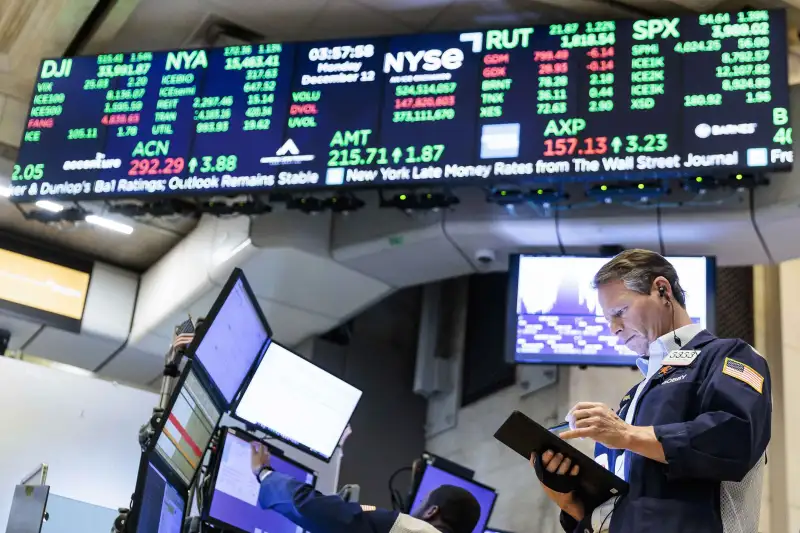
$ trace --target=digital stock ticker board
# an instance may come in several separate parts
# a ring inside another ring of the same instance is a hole
[[[271,43],[176,51],[120,53],[42,61],[12,185],[13,200],[25,202],[45,197],[77,199],[251,193],[349,187],[413,186],[576,179],[645,178],[704,175],[750,169],[754,172],[789,169],[792,163],[785,11],[751,11],[644,20],[598,21],[454,33],[303,43]]]

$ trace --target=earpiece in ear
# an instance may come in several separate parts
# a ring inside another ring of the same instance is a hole
[[[659,297],[665,298],[664,297],[666,296],[665,291],[665,287],[662,285],[658,287]]]

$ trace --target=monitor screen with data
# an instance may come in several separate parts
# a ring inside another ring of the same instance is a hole
[[[236,417],[248,422],[309,453],[326,461],[330,460],[362,395],[361,391],[275,342],[271,342],[245,390],[235,412]]]
[[[479,503],[481,510],[480,518],[472,533],[484,533],[485,527],[491,515],[497,496],[495,490],[471,480],[466,479],[431,465],[427,465],[416,491],[411,508],[411,512],[416,512],[423,503],[430,492],[443,485],[454,485],[465,489],[471,493]]]
[[[258,503],[259,485],[251,469],[250,440],[245,436],[227,432],[222,443],[222,449],[215,477],[208,514],[211,520],[245,533],[301,533],[304,530],[274,511],[261,508]],[[271,467],[276,471],[290,476],[299,481],[314,486],[316,479],[315,473],[310,469],[286,458],[273,454],[271,458]]]
[[[192,369],[187,367],[182,384],[174,393],[171,407],[165,415],[163,426],[156,442],[155,448],[157,452],[186,484],[190,485],[202,462],[203,456],[222,415],[212,400],[209,392]]]
[[[135,505],[138,505],[137,518],[135,533],[181,533],[186,507],[186,491],[169,480],[169,474],[156,461],[146,460],[144,479],[139,481],[141,485]]]
[[[507,346],[508,358],[512,362],[525,363],[634,366],[637,355],[618,340],[610,329],[598,300],[598,292],[592,285],[593,276],[610,258],[596,257],[518,255],[512,257],[509,273],[510,290]],[[666,257],[676,269],[680,283],[686,294],[686,308],[693,321],[707,328],[714,328],[714,293],[715,263],[712,257]]]
[[[241,270],[236,268],[216,301],[208,318],[210,322],[195,350],[195,356],[223,397],[225,408],[231,404],[255,362],[262,352],[264,345],[270,336],[269,328]]]

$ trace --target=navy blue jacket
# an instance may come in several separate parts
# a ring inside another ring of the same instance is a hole
[[[768,363],[745,342],[735,339],[720,339],[704,330],[681,349],[701,351],[689,366],[665,367],[648,382],[641,394],[633,422],[637,426],[654,426],[655,435],[661,443],[668,465],[634,454],[629,454],[629,495],[617,499],[610,522],[610,533],[723,533],[721,494],[724,482],[740,482],[764,457],[771,433],[771,390]],[[591,530],[591,513],[589,509],[581,524],[562,512],[561,523],[566,532]],[[755,371],[757,386],[759,374],[763,379],[761,390],[730,374],[746,368],[742,364]],[[608,465],[613,472],[617,457],[625,451],[609,449],[597,443],[594,456],[608,454]],[[617,414],[623,419],[635,392],[635,387],[623,399]]]
[[[391,532],[424,533],[439,533],[439,530],[427,523],[398,512],[378,509],[366,510],[359,504],[347,502],[337,495],[324,495],[290,476],[277,472],[271,472],[261,483],[258,500],[260,507],[275,511],[311,533],[387,533]]]

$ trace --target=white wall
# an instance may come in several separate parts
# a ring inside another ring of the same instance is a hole
[[[89,377],[74,375],[63,371],[12,359],[0,357],[0,425],[3,433],[0,439],[0,530],[4,532],[15,485],[39,464],[45,461],[50,467],[47,481],[53,494],[109,508],[127,507],[135,487],[140,451],[137,434],[139,427],[148,420],[158,399],[156,394]]]
[[[457,427],[428,439],[425,449],[476,470],[475,479],[497,489],[499,496],[489,523],[494,527],[520,533],[558,533],[562,531],[558,523],[558,510],[544,495],[532,469],[526,461],[493,438],[493,434],[511,412],[516,409],[545,425],[559,423],[570,408],[579,401],[600,401],[616,408],[623,395],[643,377],[639,372],[617,368],[590,368],[582,371],[574,367],[561,367],[557,384],[523,398],[519,386],[509,387],[459,411]],[[575,443],[577,447],[590,454],[594,445],[589,441]]]
[[[797,385],[800,373],[800,312],[797,303],[800,292],[800,259],[781,263],[780,268],[780,296],[782,320],[782,372],[784,436],[785,464],[788,504],[788,523],[790,532],[800,531],[800,457],[797,452],[800,447],[800,389]]]

